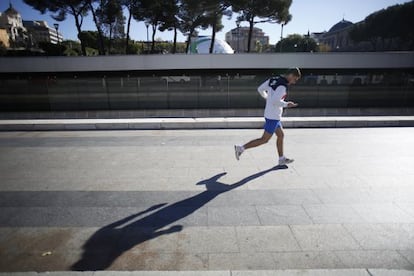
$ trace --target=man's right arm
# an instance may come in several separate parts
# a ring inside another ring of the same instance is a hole
[[[267,91],[269,88],[268,84],[269,80],[267,80],[261,84],[258,88],[257,90],[260,95],[265,99],[267,99],[268,95]]]

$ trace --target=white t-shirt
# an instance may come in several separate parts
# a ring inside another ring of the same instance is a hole
[[[258,87],[258,91],[261,96],[266,99],[266,104],[264,113],[264,117],[268,119],[275,120],[280,120],[283,112],[283,108],[287,106],[287,102],[284,100],[287,94],[287,89],[288,81],[283,77],[274,77],[267,80],[262,84]]]

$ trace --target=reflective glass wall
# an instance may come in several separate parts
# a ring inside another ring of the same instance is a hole
[[[160,109],[182,109],[263,108],[263,102],[256,90],[259,85],[274,73],[269,71],[241,72],[230,71],[226,72],[220,71],[193,72],[189,74],[183,74],[179,71],[170,73],[154,72],[153,74],[134,72],[109,72],[97,74],[67,74],[17,75],[7,74],[0,75],[0,111],[56,111],[79,110],[137,110]],[[300,103],[300,107],[321,108],[385,107],[414,107],[414,75],[412,71],[396,70],[392,71],[382,70],[369,70],[356,72],[331,70],[326,72],[308,70],[297,85],[291,87],[288,98]]]

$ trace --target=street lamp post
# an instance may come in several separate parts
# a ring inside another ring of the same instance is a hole
[[[240,32],[240,21],[236,21],[237,29],[237,52],[238,54],[240,50],[239,49]]]
[[[58,33],[59,25],[58,23],[54,23],[55,31],[56,29],[57,44],[60,44],[59,31]]]
[[[146,29],[147,33],[147,39],[146,41],[147,47],[146,46],[147,50],[148,52],[148,48],[149,36],[149,27],[150,23],[149,22],[145,22]]]
[[[280,45],[280,52],[282,52],[282,46],[283,32],[284,25],[286,24],[283,20],[281,23],[281,30]]]

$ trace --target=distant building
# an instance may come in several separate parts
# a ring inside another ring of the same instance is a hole
[[[237,52],[247,52],[248,41],[249,27],[238,27],[240,28],[235,28],[231,30],[225,34],[225,39],[228,44]],[[254,52],[257,44],[259,43],[263,46],[269,45],[269,36],[266,36],[262,29],[254,27],[253,29],[250,46],[251,51]]]
[[[6,30],[9,37],[11,47],[19,47],[26,46],[28,36],[27,31],[23,24],[21,16],[18,11],[14,9],[10,2],[9,8],[0,14],[0,28]]]
[[[63,37],[61,33],[56,31],[56,29],[54,28],[49,27],[46,21],[23,21],[23,24],[25,28],[29,31],[31,37],[32,43],[36,44],[40,42],[44,42],[56,44],[63,41]]]
[[[320,42],[321,42],[327,45],[334,51],[344,51],[348,50],[353,47],[354,43],[350,38],[349,33],[354,25],[355,24],[344,19],[333,26],[332,26],[330,30],[322,35]]]
[[[350,36],[350,33],[354,26],[363,22],[355,23],[342,19],[341,21],[332,26],[329,30],[324,32],[315,32],[310,34],[310,37],[314,39],[318,44],[323,44],[328,46],[331,51],[362,51],[366,49],[366,43],[360,42],[358,43],[352,40]]]

